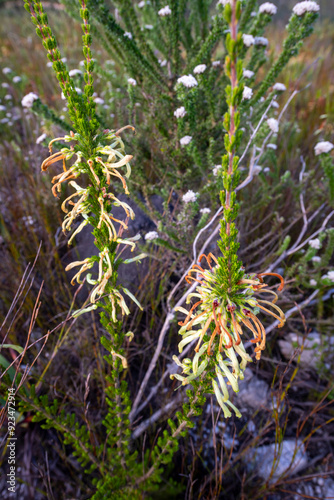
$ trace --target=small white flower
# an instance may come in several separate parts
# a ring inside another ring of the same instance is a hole
[[[13,83],[17,83],[21,82],[22,78],[19,76],[15,76],[13,79]]]
[[[315,155],[317,156],[323,153],[328,153],[332,150],[334,146],[331,142],[327,141],[324,141],[317,143],[314,149],[315,151]]]
[[[5,100],[12,100],[13,99],[12,95],[8,94],[7,93],[4,97]]]
[[[85,61],[83,60],[79,62],[79,66],[84,66],[85,65]]]
[[[315,249],[320,249],[321,247],[321,243],[319,239],[317,237],[316,239],[310,240],[309,243],[310,247],[314,248]]]
[[[271,15],[275,15],[277,12],[277,8],[274,4],[269,2],[266,2],[260,6],[259,11],[261,13],[263,13]]]
[[[278,120],[274,119],[275,118],[271,118],[267,120],[267,123],[272,132],[277,133],[278,133],[279,129],[279,124]]]
[[[36,144],[39,144],[43,142],[47,136],[44,132],[43,134],[39,136],[36,140]]]
[[[213,61],[212,64],[213,67],[217,67],[221,65],[221,61],[219,60],[215,60],[217,61]]]
[[[249,87],[245,86],[243,92],[243,97],[242,95],[243,100],[247,100],[251,99],[251,98],[253,94],[253,90]]]
[[[136,80],[132,78],[128,78],[128,80],[127,80],[129,85],[134,86],[138,85],[137,84]]]
[[[298,16],[301,16],[308,12],[318,12],[320,9],[319,5],[314,1],[305,0],[307,1],[303,1],[296,4],[293,9],[293,13]]]
[[[277,101],[273,101],[271,104],[271,107],[276,109],[279,108],[279,105]]]
[[[317,284],[316,280],[312,279],[310,281],[310,285],[312,286],[316,286]]]
[[[33,216],[28,216],[26,217],[22,217],[22,221],[23,221],[26,227],[33,225],[34,225],[35,222],[33,218],[31,217]]]
[[[167,60],[162,60],[160,59],[158,60],[161,67],[165,67],[167,64]]]
[[[191,142],[192,138],[192,136],[189,136],[187,135],[183,137],[180,140],[181,147],[182,146],[188,145]]]
[[[270,172],[270,169],[271,168],[267,167],[263,169],[263,172],[266,173]]]
[[[130,39],[130,41],[133,37],[132,33],[128,32],[124,32],[124,36]]]
[[[197,65],[194,69],[194,71],[193,69],[194,74],[200,74],[204,72],[206,70],[207,66],[204,64],[199,64],[201,65]]]
[[[164,17],[170,15],[172,12],[169,6],[168,5],[158,11],[158,15],[162,17]]]
[[[3,105],[0,105],[0,111],[6,111],[7,108]]]
[[[145,1],[143,0],[139,2],[138,5],[139,8],[143,8],[145,5]]]
[[[6,74],[5,75],[10,73],[12,72],[11,68],[7,67],[5,67],[6,68],[3,68],[2,72],[4,73],[2,74]]]
[[[260,37],[255,37],[254,42],[255,45],[262,46],[267,46],[268,44],[269,43],[267,38],[259,36]]]
[[[154,231],[149,231],[151,232],[146,233],[144,237],[146,241],[150,241],[158,238],[159,236],[158,232]]]
[[[155,27],[152,25],[145,25],[145,28],[149,30],[151,30]]]
[[[252,35],[248,34],[243,34],[242,36],[244,44],[247,47],[249,47],[255,43],[255,39]]]
[[[7,118],[2,118],[0,121],[1,124],[5,124],[9,122],[9,119]]]
[[[9,84],[6,82],[4,82],[0,85],[4,88],[9,88]]]
[[[22,106],[27,108],[31,108],[33,106],[33,102],[38,99],[39,99],[38,95],[32,92],[30,92],[30,93],[24,96],[21,102]]]
[[[78,94],[82,94],[82,90],[80,88],[76,87],[75,88],[75,89]]]
[[[253,77],[255,73],[254,72],[250,70],[245,69],[244,68],[243,73],[244,78],[251,78]]]
[[[96,97],[95,96],[94,101],[96,104],[100,104],[100,105],[104,104],[105,100],[100,97]]]
[[[328,279],[329,279],[334,282],[334,271],[329,271],[327,274]]]
[[[65,57],[64,57],[60,60],[64,63],[66,63],[67,62],[67,58]]]
[[[222,167],[222,165],[216,165],[213,169],[213,174],[214,176],[218,176],[219,171]]]
[[[198,84],[197,80],[195,79],[193,75],[184,75],[180,77],[179,77],[177,81],[177,83],[183,84],[185,87],[190,88],[197,86]]]
[[[72,77],[76,76],[77,75],[83,75],[82,71],[78,69],[73,69],[69,71],[69,76]]]
[[[317,256],[314,256],[312,259],[313,262],[320,263],[321,261],[321,257]]]
[[[199,193],[195,193],[194,191],[190,190],[188,190],[186,194],[183,195],[182,199],[184,203],[196,202],[196,200],[199,195]]]
[[[267,148],[274,150],[277,150],[277,145],[275,144],[269,143],[268,145],[267,143]]]
[[[49,61],[48,61],[46,65],[48,67],[52,67],[53,66],[53,62]]]
[[[204,214],[202,215],[207,214],[211,212],[211,209],[209,208],[205,208],[207,207],[200,209],[200,213]]]
[[[177,108],[174,112],[174,116],[177,118],[183,118],[186,114],[187,113],[184,107],[183,106],[179,108]]]
[[[256,165],[253,169],[253,173],[256,175],[257,175],[262,171],[262,167],[257,165],[257,167]]]
[[[285,91],[286,91],[286,86],[282,83],[277,82],[273,87],[273,90],[282,92]]]

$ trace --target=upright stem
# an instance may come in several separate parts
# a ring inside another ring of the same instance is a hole
[[[235,43],[237,39],[237,31],[236,8],[236,0],[232,0],[232,17],[230,26],[231,30],[231,38]],[[234,89],[237,85],[237,77],[236,64],[237,58],[235,50],[234,54],[231,59],[231,75],[230,79],[231,83],[231,95],[233,96]],[[234,119],[236,110],[236,105],[231,98],[230,109],[230,127],[228,131],[230,142],[234,136],[235,132],[235,123]],[[233,160],[235,153],[235,147],[229,152],[229,158],[228,175],[232,177],[233,169]],[[232,187],[230,185],[230,189],[226,189],[226,203],[225,205],[226,209],[230,209]],[[226,231],[227,235],[230,236],[230,222],[227,222]]]

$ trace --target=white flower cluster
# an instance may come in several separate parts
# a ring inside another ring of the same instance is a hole
[[[6,68],[3,68],[2,72],[4,73],[2,74],[6,74],[5,75],[10,73],[12,72],[11,68],[7,67],[5,67]]]
[[[328,279],[333,282],[334,282],[334,271],[329,271],[326,275],[322,276],[322,279]]]
[[[254,72],[250,70],[245,69],[244,68],[243,73],[244,78],[251,78],[253,77],[255,73]]]
[[[30,92],[30,93],[24,96],[21,102],[22,106],[27,108],[31,108],[33,106],[33,102],[38,99],[39,99],[38,95],[32,92]]]
[[[145,0],[143,0],[139,2],[138,5],[139,8],[143,8],[145,5]]]
[[[303,1],[296,4],[293,9],[293,13],[298,16],[301,16],[308,12],[318,12],[320,9],[319,5],[314,1],[306,0],[307,1]]]
[[[17,83],[21,82],[22,78],[19,76],[15,76],[13,79],[13,83]]]
[[[197,86],[198,84],[197,80],[195,79],[193,75],[182,75],[184,76],[179,77],[177,81],[177,83],[180,83],[184,85],[185,87],[190,88]]]
[[[73,69],[69,71],[69,76],[72,77],[79,75],[83,75],[82,71],[78,69]],[[52,63],[51,64],[52,66]]]
[[[206,207],[201,209],[200,208],[200,213],[204,214],[202,215],[206,214],[209,214],[211,211],[211,209]]]
[[[138,85],[137,84],[136,80],[132,78],[128,78],[128,80],[127,80],[129,85],[134,86]]]
[[[277,82],[273,87],[273,90],[278,91],[282,91],[280,92],[286,91],[286,86],[282,83]]]
[[[265,46],[265,48],[268,44],[269,43],[267,38],[259,36],[254,38],[254,44],[260,46]]]
[[[124,36],[130,39],[130,41],[133,37],[132,33],[128,32],[124,32]]]
[[[183,195],[182,199],[184,203],[196,202],[197,198],[199,195],[199,193],[195,193],[194,191],[190,190],[188,190],[186,194]]]
[[[172,12],[169,6],[168,5],[158,11],[158,15],[162,17],[164,17],[170,15]]]
[[[147,233],[146,233],[144,237],[146,241],[151,241],[158,238],[159,236],[159,234],[155,231],[151,231]]]
[[[100,97],[96,97],[95,96],[94,101],[96,104],[100,104],[100,105],[104,104],[105,100]]]
[[[217,67],[221,65],[221,61],[219,60],[215,60],[217,61],[213,61],[212,64],[213,67]]]
[[[272,132],[277,133],[279,130],[279,124],[278,120],[274,119],[275,118],[271,118],[267,120],[267,123]]]
[[[193,70],[195,74],[200,74],[204,72],[206,70],[207,66],[205,64],[201,64],[197,66]]]
[[[249,47],[255,43],[255,38],[252,36],[254,35],[244,34],[242,36],[244,44],[247,47]]]
[[[260,6],[259,11],[261,13],[263,13],[271,15],[275,15],[277,12],[277,8],[274,4],[269,2],[266,2]]]
[[[331,142],[327,141],[324,141],[317,143],[314,149],[315,151],[315,155],[317,156],[323,153],[329,153],[334,147],[334,146]]]
[[[251,99],[251,98],[253,94],[253,90],[249,87],[245,86],[243,92],[243,97],[242,95],[243,100],[247,100]]]
[[[218,176],[218,174],[220,170],[222,167],[222,165],[216,165],[213,169],[213,174],[214,176]]]
[[[314,239],[309,241],[309,244],[311,248],[316,249],[317,249],[317,250],[321,248],[321,243],[319,239],[320,238],[316,238]]]
[[[179,107],[181,108],[177,108],[174,112],[174,116],[177,118],[183,118],[186,114],[187,113],[184,106]]]
[[[192,136],[189,136],[187,135],[183,137],[180,140],[181,147],[182,146],[188,145],[191,142],[192,138]]]

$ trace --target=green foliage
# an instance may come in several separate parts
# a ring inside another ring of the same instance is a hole
[[[212,11],[211,2],[198,1],[196,7],[186,0],[170,0],[171,15],[161,16],[157,11],[164,6],[158,1],[146,3],[142,10],[130,0],[112,2],[112,7],[118,7],[118,17],[104,0],[63,1],[69,14],[81,23],[85,74],[82,93],[70,76],[41,2],[25,0],[25,6],[47,53],[68,106],[71,126],[38,99],[33,104],[33,111],[69,133],[62,141],[73,143],[70,148],[61,147],[59,138],[56,144],[61,149],[58,158],[67,161],[77,158],[70,169],[75,179],[80,178],[86,187],[71,185],[78,191],[65,200],[63,207],[74,195],[84,219],[71,238],[87,224],[91,225],[99,255],[86,259],[76,276],[77,282],[82,283],[81,274],[90,270],[95,262],[99,264],[99,279],[86,273],[86,281],[93,286],[90,306],[78,314],[100,308],[100,319],[104,332],[100,343],[109,352],[104,358],[111,372],[104,377],[106,406],[102,422],[92,422],[82,410],[81,416],[66,411],[66,406],[55,400],[51,405],[47,395],[37,397],[33,389],[29,397],[22,395],[21,411],[33,411],[34,420],[46,428],[55,428],[63,437],[63,444],[69,445],[85,473],[93,499],[140,498],[154,492],[163,479],[164,467],[171,464],[179,448],[180,441],[202,413],[207,394],[214,394],[215,361],[211,358],[202,369],[200,378],[188,376],[192,389],[187,391],[187,401],[150,448],[146,447],[141,458],[131,437],[130,415],[132,400],[127,381],[127,352],[125,348],[124,317],[129,311],[122,294],[133,295],[117,281],[119,264],[133,262],[136,258],[123,260],[118,251],[120,244],[135,248],[134,238],[124,239],[112,232],[113,223],[105,223],[104,213],[110,214],[113,207],[123,206],[127,216],[132,218],[132,211],[111,191],[119,180],[126,194],[131,190],[133,199],[153,217],[161,236],[155,239],[154,246],[186,259],[192,249],[192,243],[208,220],[208,213],[199,216],[200,201],[188,203],[181,198],[186,189],[196,189],[205,200],[211,199],[213,207],[223,206],[225,216],[220,222],[219,256],[214,294],[229,304],[244,305],[240,283],[243,278],[253,279],[255,275],[246,275],[239,255],[240,239],[237,227],[241,206],[237,197],[237,190],[247,174],[240,168],[240,157],[249,139],[252,117],[260,117],[274,96],[274,90],[267,93],[291,58],[298,53],[302,40],[310,34],[317,14],[291,17],[282,51],[265,77],[255,83],[260,69],[268,62],[264,46],[245,47],[241,33],[262,36],[272,17],[259,14],[250,16],[258,1],[240,2]],[[110,102],[116,123],[125,126],[124,110],[128,110],[130,121],[136,125],[137,133],[130,143],[136,155],[135,166],[130,179],[130,159],[118,132],[103,129],[108,118],[101,107],[98,113],[94,93],[95,74],[106,80],[103,97]],[[116,65],[100,64],[94,60],[91,48],[94,38],[110,56]],[[244,99],[245,80],[242,70],[247,67],[255,71],[251,81],[254,90],[253,99]],[[309,249],[292,270],[304,274],[316,253]],[[334,247],[333,231],[328,231],[328,240],[323,252],[322,265],[328,266]],[[292,237],[288,234],[281,238],[273,254],[279,257],[288,250]],[[163,196],[163,214],[149,207],[149,196],[154,193]],[[263,199],[274,200],[276,187],[261,179]],[[329,160],[320,159],[329,184],[332,200],[334,181]],[[194,72],[195,85],[187,85],[178,79]],[[113,165],[121,158],[127,170],[123,177]],[[268,126],[264,123],[255,142],[260,143],[268,133]],[[65,229],[70,229],[76,213],[65,216]],[[217,179],[212,177],[211,169],[221,161]],[[288,172],[280,177],[281,184],[292,182]],[[186,136],[191,138],[187,145],[180,140]],[[240,18],[237,34],[231,33]],[[181,108],[185,110],[177,118],[174,113]],[[53,189],[62,189],[60,180]],[[224,416],[232,415],[224,406]],[[171,208],[170,199],[178,208]],[[256,213],[256,201],[252,210]]]

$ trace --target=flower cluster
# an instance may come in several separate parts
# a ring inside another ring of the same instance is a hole
[[[187,204],[187,203],[196,202],[197,198],[199,195],[199,193],[195,193],[194,191],[190,190],[188,190],[187,193],[184,194],[182,198],[183,202]]]
[[[226,405],[231,406],[225,380],[231,385],[234,391],[238,392],[238,379],[242,379],[247,363],[253,361],[247,353],[241,339],[246,330],[252,335],[251,343],[256,344],[255,351],[255,357],[259,361],[266,342],[266,334],[264,326],[258,317],[259,312],[263,311],[279,321],[279,328],[285,324],[285,316],[281,309],[275,304],[278,298],[277,294],[263,282],[263,277],[268,275],[278,277],[280,281],[278,291],[283,290],[284,280],[280,275],[273,273],[248,274],[243,271],[242,277],[233,288],[222,286],[220,264],[219,260],[212,253],[199,256],[198,264],[194,265],[185,278],[188,283],[194,281],[198,283],[195,292],[188,295],[187,304],[195,297],[196,301],[189,311],[181,307],[176,309],[186,315],[185,321],[178,323],[181,327],[179,332],[182,337],[179,347],[180,354],[187,344],[197,339],[193,361],[186,359],[181,362],[174,356],[175,361],[183,370],[183,375],[175,374],[171,377],[182,381],[182,385],[186,385],[201,376],[211,376],[213,390],[226,417],[231,415]],[[270,294],[275,297],[272,301],[261,299],[257,296],[264,293]],[[203,258],[207,262],[209,269],[205,269],[200,265]],[[238,417],[241,414],[232,406]],[[219,384],[215,380],[216,376]]]
[[[172,12],[169,6],[168,5],[158,11],[158,15],[162,17],[164,17],[170,15],[171,15]]]
[[[33,105],[34,101],[39,99],[38,95],[32,92],[30,92],[30,93],[24,96],[21,102],[22,106],[27,108],[31,108]]]
[[[293,13],[298,16],[301,16],[308,12],[318,12],[320,9],[319,5],[314,1],[306,0],[307,1],[303,1],[296,4],[293,9]]]
[[[191,142],[192,138],[192,136],[189,136],[187,135],[183,137],[180,140],[181,147],[182,146],[188,145]]]
[[[206,70],[207,66],[205,64],[201,64],[197,66],[193,70],[195,74],[201,74]]]
[[[177,118],[182,118],[186,115],[186,111],[184,106],[182,106],[178,108],[174,111],[174,116]]]
[[[181,84],[188,88],[192,88],[198,85],[198,83],[196,79],[191,75],[184,75],[180,77],[179,77],[177,81],[177,83]]]
[[[125,193],[129,194],[126,179],[131,175],[130,161],[133,156],[124,154],[124,144],[116,131],[116,133],[106,130],[101,136],[101,142],[96,144],[93,157],[85,159],[85,155],[81,148],[81,136],[72,132],[68,136],[57,138],[50,142],[49,147],[51,155],[42,162],[42,171],[46,171],[52,164],[62,160],[63,164],[63,172],[53,177],[52,181],[53,185],[52,192],[57,197],[63,183],[67,182],[75,191],[62,203],[61,207],[65,215],[62,227],[64,233],[72,230],[72,225],[79,217],[83,219],[72,234],[68,242],[70,245],[75,237],[89,222],[105,236],[105,247],[100,251],[99,256],[93,256],[80,261],[71,262],[66,268],[66,272],[74,268],[79,268],[71,282],[83,283],[82,275],[93,268],[95,262],[98,262],[98,276],[95,280],[90,273],[86,274],[86,281],[94,287],[90,296],[90,301],[93,306],[105,294],[110,300],[112,307],[112,318],[116,322],[116,304],[120,307],[122,314],[128,314],[129,311],[119,290],[115,287],[106,287],[114,275],[115,249],[119,244],[130,246],[132,252],[135,247],[135,242],[141,235],[126,239],[122,237],[123,231],[127,229],[126,223],[122,220],[115,218],[111,212],[112,206],[122,207],[128,219],[133,219],[135,215],[131,207],[125,202],[116,197],[109,189],[113,177],[121,182]],[[69,148],[63,148],[58,152],[52,154],[52,144],[59,140],[75,143]],[[92,182],[85,188],[80,186],[75,180],[81,175],[86,173]],[[76,158],[70,169],[66,167],[66,162],[74,157]],[[136,300],[126,288],[120,288],[138,304]],[[100,210],[93,209],[95,199]],[[115,228],[115,223],[119,224],[119,229]],[[126,169],[125,174],[121,172],[124,167]]]
[[[270,15],[275,15],[277,12],[277,8],[274,4],[269,2],[266,2],[260,6],[259,11],[262,15],[262,13]]]
[[[279,121],[274,118],[269,118],[267,121],[267,123],[271,131],[275,133],[278,133],[279,129]]]
[[[244,44],[247,47],[249,47],[255,43],[255,39],[253,35],[247,34],[243,34],[242,37]]]
[[[334,147],[334,146],[331,142],[327,141],[323,141],[318,143],[317,143],[314,149],[315,149],[315,155],[318,156],[321,154],[325,153],[329,153]]]

